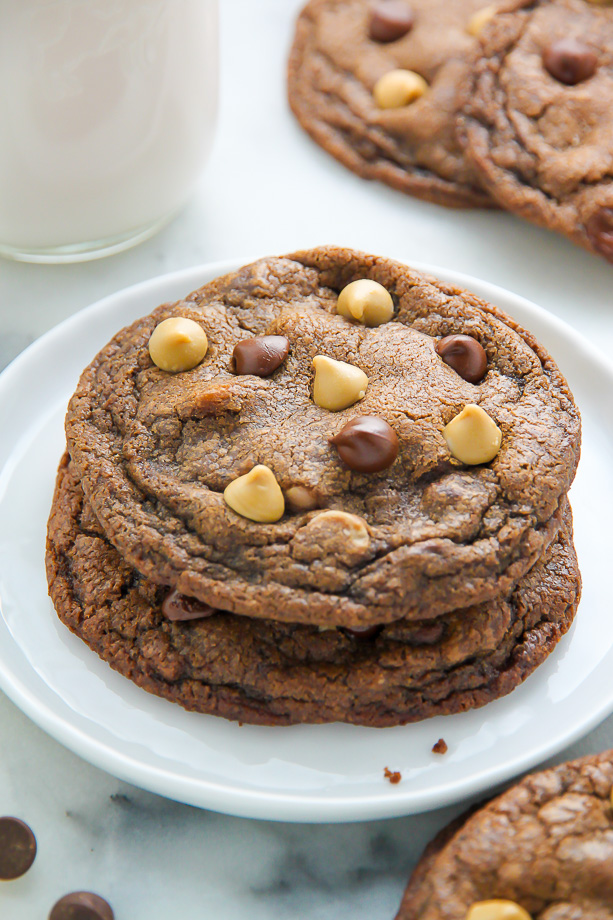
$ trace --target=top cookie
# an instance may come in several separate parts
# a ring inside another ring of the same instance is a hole
[[[476,40],[477,22],[472,18],[486,6],[485,0],[377,0],[310,0],[299,17],[289,64],[289,101],[296,116],[313,138],[336,158],[363,177],[380,180],[404,192],[451,207],[491,206],[489,195],[483,191],[473,168],[467,163],[456,137],[455,125],[460,87],[467,76],[468,59]],[[397,69],[413,73],[413,92],[419,94],[408,105],[388,91],[385,109],[377,98],[377,80]]]
[[[545,920],[611,920],[613,916],[613,750],[567,763],[527,777],[502,795],[441,833],[427,849],[410,881],[396,920],[475,920],[479,917]],[[510,901],[516,910],[495,908],[472,908],[487,901]]]
[[[463,127],[468,155],[485,186],[503,207],[559,232],[613,261],[613,26],[613,11],[609,7],[581,0],[516,0],[484,29],[466,92]]]
[[[352,627],[410,617],[426,618],[502,594],[518,581],[557,532],[559,501],[572,481],[579,453],[580,419],[565,381],[548,354],[528,335],[492,306],[394,261],[329,247],[259,261],[207,285],[181,302],[165,305],[116,335],[85,371],[69,407],[66,425],[69,449],[86,494],[109,539],[140,573],[221,609],[270,619]],[[209,347],[201,363],[184,373],[169,373],[154,365],[147,346],[154,330],[168,317],[189,318],[207,334]],[[339,292],[356,279],[373,279],[389,292],[393,316],[374,328],[337,313]],[[460,462],[450,451],[463,455],[456,436],[442,430],[469,405],[489,438],[493,427],[502,440],[493,460]],[[470,360],[450,367],[435,350],[442,337],[463,333],[482,346],[487,361],[480,383],[468,382]],[[289,354],[277,351],[267,376],[260,376],[264,336],[286,337]],[[373,417],[376,431],[352,431],[330,444],[351,419]],[[349,391],[351,402],[337,411],[325,405]],[[263,497],[256,521],[248,504]],[[397,438],[398,456],[388,446]]]

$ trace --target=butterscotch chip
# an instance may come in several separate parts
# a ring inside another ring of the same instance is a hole
[[[480,406],[469,404],[443,429],[443,434],[448,445],[450,451],[455,458],[468,465],[478,465],[490,462],[498,454],[501,444],[502,432],[488,414]]]
[[[366,549],[370,542],[370,538],[367,527],[362,517],[338,510],[329,510],[321,513],[314,519],[314,523],[318,526],[324,525],[336,528],[340,528],[344,540],[349,550],[354,548],[360,550]]]
[[[149,351],[152,361],[162,370],[173,373],[182,372],[192,369],[202,361],[206,354],[208,347],[208,342],[206,334],[200,325],[191,319],[183,317],[171,317],[161,322],[154,330],[149,340]]]
[[[373,96],[378,106],[383,109],[398,108],[408,105],[423,96],[429,87],[426,80],[421,76],[413,71],[397,69],[389,72],[380,77],[373,90]]]
[[[467,31],[474,36],[478,36],[484,28],[494,17],[497,9],[495,4],[491,4],[486,6],[479,10],[470,17],[467,24]]]
[[[532,920],[530,914],[513,901],[495,899],[475,903],[470,907],[466,915],[466,920]]]
[[[312,360],[315,371],[313,390],[313,400],[319,407],[334,411],[338,411],[347,408],[365,397],[368,381],[368,377],[362,370],[349,363],[335,360],[323,355],[318,355]]]
[[[394,305],[392,297],[386,289],[379,283],[368,279],[359,279],[346,286],[339,295],[337,303],[337,312],[345,317],[356,320],[370,327],[376,327],[391,320],[394,312]]]
[[[307,511],[315,509],[318,505],[318,501],[316,495],[309,489],[303,486],[292,486],[285,491],[285,498],[288,505],[292,510],[303,511]]]
[[[224,500],[229,507],[241,516],[256,522],[271,523],[278,521],[284,514],[285,504],[282,492],[272,471],[264,465],[256,465],[250,472],[236,479],[227,486],[224,492]]]

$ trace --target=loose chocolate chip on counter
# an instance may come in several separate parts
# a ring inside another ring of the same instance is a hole
[[[6,881],[18,878],[26,873],[34,862],[37,850],[36,839],[30,827],[18,818],[6,816],[0,818],[0,880]]]
[[[543,52],[543,63],[549,74],[562,83],[569,85],[575,85],[588,79],[594,74],[597,66],[597,55],[591,48],[578,40],[570,37],[558,40],[549,45]]]
[[[51,910],[48,920],[114,920],[114,914],[108,902],[96,894],[89,892],[80,891],[67,894],[58,901]]]
[[[375,41],[385,43],[398,40],[409,32],[414,24],[414,13],[408,4],[402,0],[381,0],[372,4],[371,8],[369,26],[369,37]]]
[[[601,207],[590,216],[585,225],[586,232],[589,239],[595,250],[604,256],[613,263],[613,208],[607,207]]]
[[[448,746],[444,739],[440,738],[432,747],[432,752],[436,754],[442,755],[446,754],[448,750]]]
[[[361,627],[342,627],[343,631],[352,638],[359,640],[370,640],[376,638],[381,633],[383,626],[379,624]]]
[[[461,377],[469,383],[478,383],[483,379],[487,366],[487,355],[480,343],[470,336],[461,334],[445,336],[437,344],[436,351],[445,363],[449,366]]]
[[[381,471],[391,466],[396,458],[399,447],[397,435],[386,421],[376,416],[358,416],[349,421],[330,441],[336,448],[341,459],[346,466],[355,471],[368,473]]]
[[[233,351],[232,366],[235,373],[241,375],[248,374],[263,377],[270,376],[283,362],[289,353],[290,343],[286,336],[270,335],[246,339],[236,344]]]
[[[162,613],[169,621],[186,621],[195,619],[199,619],[211,616],[217,612],[214,608],[194,598],[181,594],[177,590],[172,590],[165,599],[162,605]]]

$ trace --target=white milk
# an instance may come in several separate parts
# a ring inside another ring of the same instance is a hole
[[[199,176],[213,138],[217,104],[218,43],[217,0],[0,0],[0,249],[24,253],[59,250],[70,246],[87,253],[148,233],[185,203]]]

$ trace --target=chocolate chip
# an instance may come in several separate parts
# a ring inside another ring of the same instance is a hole
[[[449,366],[461,377],[468,382],[477,383],[484,377],[487,366],[487,357],[485,351],[479,342],[467,335],[458,334],[444,337],[437,344],[436,351],[445,363]]]
[[[371,6],[369,26],[369,35],[372,40],[384,43],[395,41],[407,34],[413,26],[415,17],[409,5],[401,0],[380,0]]]
[[[368,640],[376,638],[381,633],[383,626],[379,624],[375,625],[349,628],[350,627],[344,627],[342,628],[345,633],[351,637],[360,640]]]
[[[597,57],[595,52],[588,46],[573,38],[563,38],[552,43],[543,51],[543,63],[548,72],[557,80],[568,85],[575,85],[590,78],[595,72],[597,65]]]
[[[360,472],[378,472],[391,466],[396,458],[399,448],[397,434],[386,421],[376,416],[358,416],[348,422],[330,442],[337,448],[340,458],[350,469]]]
[[[603,207],[591,214],[585,225],[586,232],[591,244],[595,250],[606,257],[609,261],[613,262],[613,208]]]
[[[8,817],[0,817],[0,880],[6,881],[15,879],[25,874],[34,862],[37,850],[36,839],[29,826],[18,818]]]
[[[114,914],[108,902],[96,894],[89,892],[80,891],[67,894],[56,903],[49,914],[48,920],[114,920]]]
[[[181,594],[175,590],[172,590],[165,599],[162,605],[162,613],[169,621],[185,621],[203,618],[211,616],[217,612],[214,608],[196,599]]]
[[[288,355],[290,346],[289,340],[284,336],[271,335],[251,338],[237,343],[233,351],[232,366],[235,373],[240,374],[250,374],[266,378],[278,368]]]

